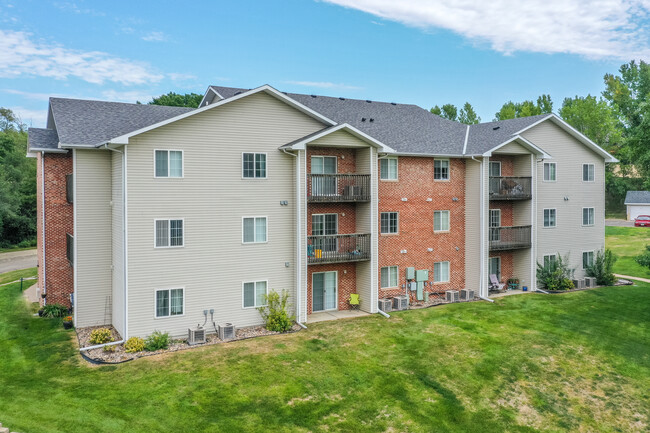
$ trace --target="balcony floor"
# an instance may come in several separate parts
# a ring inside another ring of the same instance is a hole
[[[307,315],[307,324],[341,319],[347,319],[361,317],[370,315],[371,314],[360,310],[335,310],[329,311],[315,313]]]

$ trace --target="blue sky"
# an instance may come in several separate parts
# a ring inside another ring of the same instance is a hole
[[[585,7],[579,0],[478,1],[462,0],[347,0],[183,1],[90,1],[0,0],[0,106],[11,108],[29,125],[44,126],[48,96],[58,96],[131,102],[144,101],[170,91],[203,93],[209,84],[248,88],[269,84],[283,91],[417,104],[426,108],[450,102],[461,106],[466,100],[472,103],[484,121],[490,121],[503,102],[533,99],[546,92],[552,95],[556,112],[565,96],[601,94],[604,73],[615,73],[621,64],[633,59],[649,59],[650,0],[601,0],[598,8]]]

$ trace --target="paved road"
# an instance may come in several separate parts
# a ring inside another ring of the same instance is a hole
[[[29,268],[37,266],[37,249],[32,250],[28,250],[4,253],[0,253],[0,273]]]
[[[605,221],[605,225],[608,226],[630,227],[634,227],[634,223],[633,221],[629,221],[622,219],[606,219]]]

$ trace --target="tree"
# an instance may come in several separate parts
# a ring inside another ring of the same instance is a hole
[[[467,124],[473,124],[480,123],[480,118],[469,102],[466,102],[460,110],[453,104],[444,104],[441,108],[437,105],[430,109],[430,112],[446,119]]]
[[[480,123],[481,119],[477,114],[470,103],[466,102],[460,112],[458,119],[459,123],[470,124],[476,124]]]
[[[434,114],[452,121],[457,121],[458,114],[458,110],[456,106],[452,104],[444,104],[441,108],[437,105],[429,111]]]
[[[172,92],[167,93],[169,94],[164,94],[156,98],[153,98],[152,101],[148,102],[149,105],[162,105],[167,106],[186,107],[197,108],[199,105],[204,95],[193,93],[183,94],[179,94]]]
[[[550,95],[542,95],[538,98],[536,103],[531,100],[526,100],[519,103],[515,103],[511,101],[504,103],[500,110],[495,115],[495,121],[499,121],[516,118],[532,116],[541,114],[552,113],[553,104]]]
[[[621,122],[619,121],[618,114],[604,99],[598,99],[594,96],[588,95],[584,97],[565,98],[558,114],[568,123],[600,146],[609,151],[616,152],[616,148],[622,144],[623,136],[623,131]]]

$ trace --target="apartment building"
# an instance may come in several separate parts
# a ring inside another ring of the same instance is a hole
[[[350,294],[359,294],[361,310],[376,314],[379,299],[409,293],[410,268],[420,271],[413,300],[467,287],[488,298],[489,275],[519,278],[523,285],[535,287],[535,264],[558,254],[568,255],[578,277],[604,243],[604,166],[615,159],[553,114],[469,126],[443,119],[415,105],[282,93],[269,86],[247,89],[210,86],[198,109],[51,98],[47,128],[29,130],[29,155],[38,158],[39,286],[44,302],[73,303],[76,327],[112,324],[124,338],[147,335],[156,329],[180,336],[204,320],[203,311],[214,309],[216,320],[241,327],[260,324],[259,308],[269,290],[287,290],[298,321],[307,323],[313,313],[348,309]]]

